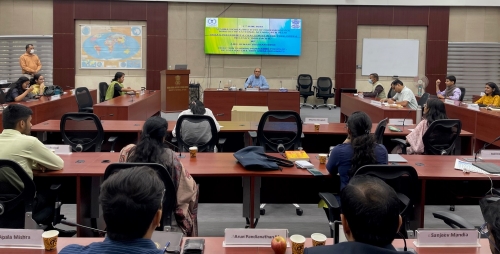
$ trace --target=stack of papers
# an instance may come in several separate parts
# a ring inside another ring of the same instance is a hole
[[[461,170],[466,173],[471,172],[483,174],[491,174],[475,166],[470,162],[464,161],[457,159],[456,158],[455,165],[455,169]]]
[[[310,161],[302,160],[299,160],[295,161],[295,163],[298,168],[314,168],[314,165],[309,162]]]

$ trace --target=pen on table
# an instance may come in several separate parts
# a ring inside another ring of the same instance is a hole
[[[168,247],[169,247],[170,243],[171,242],[167,242],[164,248],[164,254],[166,252]]]

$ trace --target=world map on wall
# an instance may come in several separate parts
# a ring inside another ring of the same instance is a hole
[[[103,26],[81,25],[81,69],[142,69],[142,26]]]

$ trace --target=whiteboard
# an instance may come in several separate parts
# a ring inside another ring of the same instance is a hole
[[[413,77],[418,76],[418,72],[419,40],[405,39],[371,39],[365,38],[363,41],[362,66],[362,75],[368,75],[372,73],[376,73],[380,76],[386,76]]]

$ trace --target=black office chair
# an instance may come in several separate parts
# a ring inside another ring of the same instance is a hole
[[[107,91],[107,90],[109,86],[106,82],[100,82],[99,85],[99,92],[100,102],[104,102],[105,100],[106,95]]]
[[[75,96],[77,103],[79,111],[80,112],[89,113],[93,113],[93,101],[89,91],[86,87],[80,87],[75,89]]]
[[[332,89],[333,85],[332,80],[328,77],[319,77],[316,82],[316,86],[314,86],[314,89],[316,93],[316,98],[318,98],[323,99],[324,103],[320,105],[319,105],[314,106],[317,108],[322,107],[327,107],[330,111],[332,107],[336,109],[336,105],[327,103],[327,100],[334,97],[335,96],[334,91],[332,94]]]
[[[94,113],[67,113],[62,116],[60,123],[60,131],[64,143],[71,146],[72,150],[75,152],[88,152],[92,151],[97,152],[101,152],[101,148],[104,140],[104,131],[100,120]],[[108,139],[111,144],[111,152],[114,152],[114,148],[117,138],[113,136]]]
[[[391,98],[394,97],[394,96],[396,93],[392,87],[392,85],[387,94],[387,98]]]
[[[296,87],[299,92],[300,96],[304,98],[304,103],[300,103],[300,107],[305,106],[311,107],[314,110],[315,106],[307,103],[307,98],[314,95],[314,92],[311,90],[313,85],[313,80],[311,75],[307,74],[300,74],[297,78],[297,85]]]
[[[381,120],[378,124],[374,135],[378,144],[383,144],[383,139],[385,130],[388,122],[388,118],[384,118],[386,119]]]
[[[429,98],[430,94],[426,92],[426,93],[423,94],[418,101],[418,105],[422,107],[423,110],[424,106]]]
[[[259,122],[257,133],[256,145],[262,146],[268,152],[278,152],[283,154],[287,150],[296,150],[301,146],[302,125],[302,121],[299,114],[294,111],[267,111],[262,116]],[[304,213],[298,204],[293,204],[296,209],[296,214],[300,216]],[[265,215],[265,204],[261,204],[260,209],[260,214]],[[248,217],[247,219],[247,225],[249,222]]]
[[[460,101],[462,102],[466,93],[466,88],[464,87],[457,87],[461,90],[461,94],[459,100]]]
[[[224,139],[218,140],[218,134],[216,126],[214,120],[210,116],[202,115],[183,115],[178,118],[175,128],[177,142],[179,148],[186,152],[189,151],[189,147],[196,146],[199,152],[214,152],[214,147],[219,143],[220,147],[219,151],[222,151],[222,146],[226,140]],[[196,135],[185,136],[182,130],[196,130]]]
[[[160,226],[155,229],[158,231],[172,231],[173,226],[177,225],[174,215],[176,208],[177,201],[176,196],[176,189],[173,181],[171,175],[170,169],[166,169],[163,165],[155,163],[113,163],[108,165],[104,173],[104,181],[110,176],[120,170],[129,168],[136,167],[146,166],[151,168],[157,172],[159,177],[163,181],[165,188],[165,195],[163,203],[162,214],[162,219],[160,223]]]
[[[43,214],[34,214],[33,211],[36,194],[36,187],[33,181],[23,168],[16,162],[9,160],[0,160],[0,228],[31,229],[45,229],[59,223],[65,217],[60,214],[61,202],[59,201],[57,193],[61,185],[52,185],[50,189],[50,195],[55,198],[54,210],[50,209],[39,212]],[[48,218],[53,216],[50,225],[40,225],[34,220],[38,217]],[[18,183],[20,184],[13,184],[13,182]],[[53,215],[49,214],[53,211]]]

